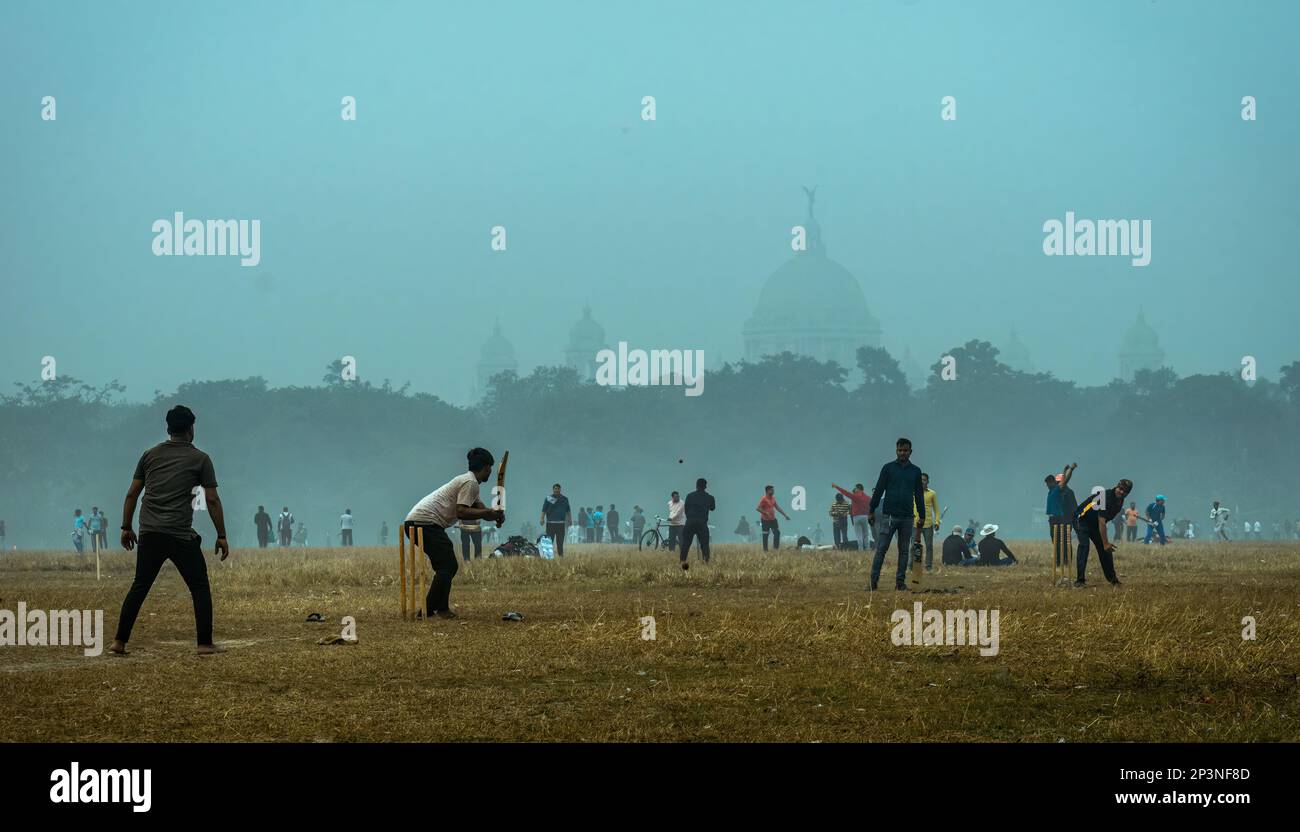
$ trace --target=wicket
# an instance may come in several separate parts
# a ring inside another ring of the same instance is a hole
[[[1069,580],[1069,566],[1071,561],[1072,547],[1072,527],[1067,524],[1053,524],[1051,528],[1053,544],[1053,574],[1052,579],[1054,587],[1062,579]]]
[[[418,617],[428,619],[426,589],[425,556],[423,550],[423,530],[419,527],[409,527],[404,525],[399,536],[399,571],[401,612],[403,619]],[[410,595],[410,602],[408,606],[408,588]]]

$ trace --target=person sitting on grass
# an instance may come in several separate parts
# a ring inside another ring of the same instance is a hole
[[[999,527],[994,524],[987,524],[981,530],[981,539],[977,546],[978,558],[970,559],[975,562],[967,565],[990,566],[1006,566],[1013,565],[1018,562],[1014,555],[1002,540],[995,535]],[[1007,554],[1005,558],[1000,557],[1002,553]]]
[[[941,548],[941,563],[946,566],[969,565],[965,563],[966,559],[977,560],[972,554],[963,534],[963,528],[959,525],[952,527],[952,532],[943,542]]]
[[[739,520],[738,524],[734,533],[744,542],[750,541],[751,533],[750,527],[746,518],[742,515]]]

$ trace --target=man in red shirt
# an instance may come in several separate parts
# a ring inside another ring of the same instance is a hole
[[[851,523],[858,539],[859,550],[865,551],[869,549],[871,523],[869,522],[871,495],[865,491],[863,484],[857,482],[852,493],[833,483],[832,487],[845,496],[849,498],[851,504],[850,511]]]
[[[778,511],[786,520],[790,519],[777,503],[774,497],[774,486],[768,484],[765,488],[765,494],[760,500],[757,506],[757,510],[760,514],[763,550],[768,551],[768,539],[770,531],[773,541],[773,549],[779,549],[780,534],[779,525],[775,516]]]

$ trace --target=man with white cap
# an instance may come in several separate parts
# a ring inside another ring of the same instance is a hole
[[[974,565],[987,566],[1004,566],[1016,564],[1017,560],[1013,554],[1002,540],[996,537],[996,533],[999,527],[994,524],[986,524],[981,530],[981,539],[977,545],[977,549],[979,553],[978,562]],[[1005,558],[1000,557],[1002,553],[1007,554]]]

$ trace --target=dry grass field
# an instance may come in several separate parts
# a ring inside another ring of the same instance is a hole
[[[173,567],[165,567],[136,627],[129,657],[86,657],[74,647],[0,647],[0,741],[969,741],[1082,742],[1139,741],[1296,741],[1300,733],[1300,543],[1179,543],[1164,548],[1127,545],[1117,555],[1123,587],[1106,586],[1093,560],[1088,589],[1050,587],[1049,543],[1010,541],[1023,564],[1005,569],[951,568],[926,578],[927,593],[865,592],[868,564],[859,553],[782,551],[766,555],[753,546],[719,545],[712,564],[681,573],[673,556],[613,546],[572,546],[565,560],[498,559],[463,565],[452,594],[458,621],[404,622],[398,615],[396,548],[237,550],[226,564],[209,557],[216,609],[216,638],[229,652],[208,658],[196,656],[190,598]],[[105,558],[103,581],[95,580],[93,559],[62,553],[0,555],[0,609],[104,609],[109,641],[132,573],[133,557],[120,551]],[[1000,654],[983,658],[975,647],[894,646],[889,615],[919,600],[928,608],[999,609]],[[358,644],[322,647],[316,640],[339,632],[342,616],[356,617]],[[643,641],[640,616],[655,615],[657,639]],[[1257,640],[1242,640],[1244,616],[1257,620]],[[507,610],[524,614],[521,623],[501,620]],[[328,623],[305,622],[311,612],[322,612]]]

